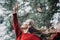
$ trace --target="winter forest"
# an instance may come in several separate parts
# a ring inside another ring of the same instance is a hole
[[[47,35],[49,33],[49,31],[47,31],[48,30],[50,29],[52,30],[52,29],[56,29],[56,24],[60,22],[60,0],[0,0],[0,40],[16,40],[16,37],[15,37],[16,36],[13,29],[13,23],[12,23],[13,21],[12,21],[13,8],[16,2],[18,3],[18,11],[17,11],[17,14],[18,14],[19,23],[22,24],[22,22],[24,22],[25,20],[30,18],[33,19],[35,21],[39,28],[40,28],[40,31],[44,31],[40,34],[43,35],[43,36],[46,40],[49,40],[50,37],[51,37],[51,35]],[[47,33],[47,34],[44,33]],[[45,31],[46,31],[46,32]],[[47,36],[46,35],[47,35]]]

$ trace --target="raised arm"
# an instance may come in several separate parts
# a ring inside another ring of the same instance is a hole
[[[18,7],[18,6],[19,5],[15,4],[13,15],[13,27],[16,34],[16,37],[20,36],[22,33],[22,31],[18,22],[17,12],[16,11]]]

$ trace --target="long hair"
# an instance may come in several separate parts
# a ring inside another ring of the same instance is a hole
[[[27,19],[26,22],[30,24],[28,25],[32,26],[29,28],[29,32],[32,33],[38,34],[37,35],[41,33],[40,30],[34,20],[30,19]]]

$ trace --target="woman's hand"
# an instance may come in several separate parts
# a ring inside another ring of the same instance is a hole
[[[15,5],[13,9],[13,10],[15,14],[18,8],[18,3],[15,3]]]

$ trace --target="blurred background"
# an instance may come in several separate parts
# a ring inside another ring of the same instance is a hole
[[[12,18],[13,8],[16,2],[18,2],[18,13],[17,11],[19,21],[21,22],[18,22],[22,24],[23,20],[24,22],[25,20],[30,18],[34,20],[38,26],[38,27],[42,28],[46,28],[47,26],[47,28],[52,27],[56,28],[55,25],[60,22],[60,0],[0,0],[0,40],[15,40],[16,39],[15,34],[13,28],[12,22]]]

